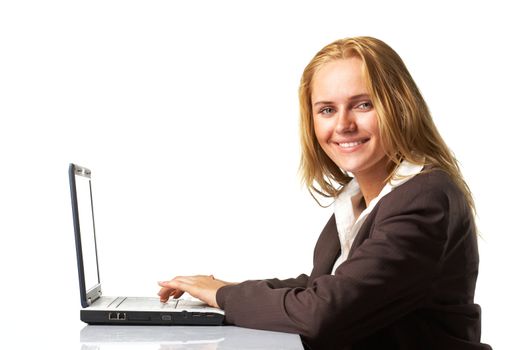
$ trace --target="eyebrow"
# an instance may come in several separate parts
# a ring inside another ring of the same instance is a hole
[[[360,94],[352,96],[347,100],[349,101],[353,101],[358,100],[364,98],[370,98],[370,95],[367,93],[362,93],[364,94]],[[332,101],[318,101],[314,103],[313,106],[322,105],[332,104],[334,102]]]

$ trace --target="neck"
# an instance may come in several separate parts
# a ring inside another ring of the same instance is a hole
[[[387,170],[387,166],[383,163],[378,167],[359,174],[354,174],[364,198],[367,207],[374,198],[378,196],[384,186],[386,180],[389,174]]]

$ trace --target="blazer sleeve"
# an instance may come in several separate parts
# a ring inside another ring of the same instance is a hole
[[[440,265],[440,261],[446,240],[449,200],[445,191],[437,185],[430,188],[420,188],[416,191],[403,191],[392,198],[387,205],[380,207],[376,214],[367,237],[345,262],[339,266],[334,275],[320,275],[306,287],[288,288],[275,288],[270,281],[247,281],[237,285],[222,287],[217,294],[218,304],[225,310],[226,322],[245,327],[287,332],[299,334],[308,339],[314,339],[331,334],[343,336],[350,342],[370,334],[418,307],[428,296]],[[388,195],[381,200],[387,200]]]
[[[308,275],[304,274],[300,274],[297,278],[291,278],[282,280],[274,278],[265,280],[270,287],[273,288],[297,288],[306,287],[309,279]]]

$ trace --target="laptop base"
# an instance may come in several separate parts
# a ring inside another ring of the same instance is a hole
[[[219,325],[223,324],[224,315],[216,313],[182,311],[165,313],[161,312],[122,311],[108,311],[94,310],[90,311],[89,308],[80,310],[80,317],[83,322],[93,325],[201,325],[206,326]]]

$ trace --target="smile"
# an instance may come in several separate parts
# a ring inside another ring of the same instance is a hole
[[[345,142],[337,143],[340,147],[346,149],[350,149],[356,147],[369,141],[369,139],[362,139],[362,140],[351,142]]]

